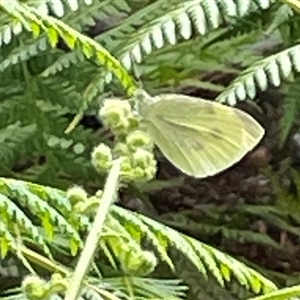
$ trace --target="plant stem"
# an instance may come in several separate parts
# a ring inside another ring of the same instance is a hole
[[[83,250],[81,254],[78,262],[76,266],[74,274],[70,281],[70,285],[66,293],[65,300],[76,300],[80,293],[81,289],[82,283],[90,265],[92,261],[95,252],[97,248],[104,223],[107,215],[109,211],[110,207],[114,201],[118,187],[121,161],[118,159],[113,162],[113,165],[108,175],[106,183],[104,189],[103,196],[100,202],[96,216],[90,232],[88,236]]]

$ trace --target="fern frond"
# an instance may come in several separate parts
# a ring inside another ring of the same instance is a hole
[[[94,27],[100,31],[109,30],[109,28],[117,25],[122,19],[131,9],[125,0],[108,0],[99,2],[94,1],[92,5],[87,6],[81,6],[79,10],[66,14],[62,20],[75,29],[81,32],[88,26],[90,27]],[[59,71],[63,70],[81,62],[85,59],[81,51],[74,50],[70,53],[65,53],[61,54],[57,60],[52,64],[54,65],[49,66],[49,70],[45,70],[43,74],[44,76],[48,76],[49,73],[54,74]],[[110,45],[111,43],[107,43],[110,38],[99,39],[98,42],[105,47],[108,44]],[[104,20],[103,23],[96,23],[100,21]]]
[[[160,257],[164,261],[172,268],[174,268],[173,262],[171,260],[167,252],[166,245],[166,240],[160,237],[149,229],[149,227],[144,224],[137,215],[133,214],[124,214],[121,209],[112,209],[112,215],[120,221],[129,233],[135,237],[140,243],[145,234],[150,243],[154,246]],[[143,235],[140,233],[143,232]]]
[[[35,8],[39,11],[44,14],[53,14],[57,17],[59,17],[59,18],[64,16],[70,12],[76,12],[82,8],[82,6],[84,7],[88,7],[92,6],[95,1],[93,0],[85,0],[81,1],[75,0],[39,0],[38,2],[33,0],[33,1],[29,0],[26,4],[31,6]]]
[[[228,88],[217,97],[216,101],[229,103],[230,105],[234,105],[239,101],[246,100],[246,98],[254,99],[257,93],[257,88],[264,92],[270,84],[271,84],[277,87],[281,85],[282,79],[286,79],[293,71],[300,72],[300,61],[298,58],[300,54],[300,45],[296,45],[276,54],[272,55],[265,59],[259,61],[255,63],[250,67],[241,73],[232,83]]]
[[[110,244],[115,253],[116,258],[128,259],[128,254],[132,253],[139,254],[141,250],[142,239],[145,238],[150,242],[161,258],[171,266],[176,265],[176,261],[170,260],[168,251],[173,247],[177,249],[191,261],[204,276],[213,276],[222,287],[226,281],[230,281],[231,278],[235,278],[240,284],[244,285],[255,293],[275,290],[276,286],[268,280],[239,262],[220,252],[215,249],[193,239],[179,233],[148,218],[128,211],[114,205],[105,228],[102,239]],[[64,211],[68,216],[74,215],[74,211],[70,210],[65,198],[65,193],[49,187],[45,187],[16,180],[1,178],[0,192],[5,197],[12,199],[17,202],[20,207],[27,207],[43,224],[46,231],[51,232],[52,224],[56,225],[57,230],[73,240],[73,247],[79,247],[81,241],[79,235],[63,216],[59,211]],[[121,246],[122,243],[127,246],[125,248]],[[145,255],[145,263],[148,264]],[[119,247],[114,247],[114,245],[120,245]],[[79,218],[76,222],[81,222]],[[86,229],[87,224],[83,224]],[[114,244],[113,241],[119,241]]]
[[[106,222],[107,229],[106,227],[103,235],[105,236],[102,242],[102,250],[104,245],[108,246],[108,247],[112,252],[117,259],[121,267],[119,268],[125,273],[129,273],[134,276],[148,276],[153,270],[156,267],[157,263],[151,254],[149,256],[145,254],[141,246],[141,242],[136,236],[132,236],[130,231],[118,220],[108,215]]]
[[[3,72],[4,70],[12,65],[18,64],[19,62],[23,62],[27,61],[31,58],[41,54],[49,48],[49,44],[46,38],[42,37],[33,42],[31,40],[27,41],[27,45],[23,45],[22,43],[19,47],[15,47],[12,53],[11,53],[1,62],[0,67],[0,72]]]
[[[18,247],[16,242],[16,238],[12,235],[10,228],[8,228],[8,224],[0,219],[0,257],[3,258],[7,255],[8,251],[12,250],[16,252],[17,252]]]
[[[251,290],[255,293],[262,293],[264,294],[274,290],[275,286],[274,283],[267,279],[257,272],[249,268],[245,268],[244,264],[240,262],[235,260],[229,256],[216,249],[215,249],[210,246],[203,244],[203,248],[212,255],[213,259],[217,262],[221,272],[223,278],[233,275],[240,284],[246,286],[247,290]],[[199,247],[198,242],[194,240],[195,247]],[[192,240],[191,238],[188,239]]]
[[[89,26],[97,26],[96,20],[105,20],[114,22],[108,19],[114,17],[115,20],[118,15],[123,15],[129,13],[131,9],[126,0],[116,0],[95,1],[87,6],[79,2],[81,6],[78,6],[76,10],[72,9],[69,9],[67,14],[61,19],[68,24],[73,28],[79,31],[85,29]],[[69,3],[73,3],[73,1],[69,1]]]
[[[262,25],[260,21],[262,12],[260,11],[255,11],[247,15],[242,17],[235,20],[232,20],[231,24],[227,27],[214,32],[211,37],[209,36],[201,48],[203,50],[217,43],[230,40],[235,38],[240,35],[250,34],[253,32],[257,33],[260,30],[262,30]],[[257,19],[259,21],[253,21]]]
[[[300,287],[298,284],[297,286],[287,287],[288,288],[283,288],[277,291],[271,292],[265,295],[248,299],[246,300],[284,300],[288,299],[295,300],[299,300],[300,291]]]
[[[268,9],[272,1],[246,1],[234,3],[233,1],[199,0],[191,0],[174,4],[166,5],[165,1],[161,0],[160,16],[156,15],[154,19],[145,26],[133,34],[124,44],[121,51],[125,48],[125,53],[121,54],[121,61],[128,69],[132,67],[133,62],[141,63],[143,57],[143,53],[150,54],[155,49],[160,49],[167,43],[173,45],[177,43],[178,36],[186,41],[192,37],[194,28],[201,36],[205,34],[209,31],[218,28],[222,23],[224,19],[238,16],[242,16],[250,12],[255,4],[262,9]]]
[[[58,211],[49,205],[49,203],[28,189],[27,184],[21,181],[10,179],[4,178],[0,178],[0,192],[4,198],[4,196],[11,199],[15,199],[18,203],[23,209],[28,209],[32,214],[32,215],[37,217],[43,225],[50,240],[53,239],[54,232],[57,230],[61,233],[69,235],[72,250],[75,251],[82,245],[82,241],[79,235],[74,229]],[[35,229],[33,229],[31,222],[27,221],[26,223],[31,230],[31,236],[35,237],[39,237],[39,235]],[[24,215],[20,212],[20,219],[18,221],[26,220]],[[41,246],[45,245],[39,240]]]
[[[22,26],[20,22],[12,21],[11,24],[6,24],[0,28],[0,47],[4,44],[6,45],[10,43],[11,43],[13,37],[19,35],[22,31]]]
[[[23,32],[24,27],[21,21],[17,19],[10,20],[7,15],[2,14],[0,18],[0,24],[3,26],[0,26],[0,48],[4,43],[4,45],[8,45],[9,44],[13,41],[13,37],[15,37],[19,35]],[[48,2],[44,0],[36,2],[34,0],[32,4],[38,8],[38,9],[44,13],[48,14],[47,3]]]
[[[186,299],[185,294],[187,288],[178,280],[158,279],[158,280],[151,278],[143,278],[133,277],[128,284],[133,291],[135,291],[134,294],[140,299],[147,299],[151,300],[156,299],[156,300],[161,299],[175,300]],[[122,279],[120,277],[115,279],[106,279],[107,283],[112,285],[116,285],[116,281],[120,281],[118,285],[120,289],[117,293],[119,297],[122,297],[122,293],[125,297],[127,288],[122,287],[121,283]]]
[[[86,59],[84,55],[81,51],[77,51],[75,49],[74,51],[61,55],[57,60],[42,72],[41,76],[46,77],[51,76],[49,75],[54,75],[59,72],[63,71],[63,70],[68,68],[75,64],[78,64],[82,62]]]
[[[58,17],[63,17],[66,13],[70,11],[70,10],[74,12],[78,10],[82,5],[86,5],[88,6],[92,4],[94,0],[85,0],[81,1],[73,0],[44,0],[39,5],[39,10],[43,12],[43,13],[52,11],[51,12]]]
[[[196,234],[201,233],[202,236],[208,236],[206,237],[215,236],[220,234],[225,238],[231,241],[236,241],[240,243],[248,243],[246,242],[254,243],[258,245],[270,246],[276,249],[283,249],[279,244],[266,234],[245,229],[232,228],[230,223],[228,227],[224,224],[220,225],[209,224],[211,223],[210,219],[199,222],[192,220],[181,213],[171,215],[171,220],[163,218],[164,223],[168,225],[173,228],[186,232],[192,232]],[[218,214],[228,214],[224,211],[219,211]]]
[[[41,236],[38,230],[31,221],[21,209],[10,199],[4,195],[0,193],[0,205],[1,217],[2,221],[6,220],[5,221],[10,232],[14,232],[14,226],[18,226],[20,233],[26,234],[31,238],[38,244],[43,247],[44,251],[46,248],[46,253],[48,254],[50,253],[47,247],[45,242]]]
[[[142,216],[140,216],[144,223],[166,243],[170,247],[174,247],[187,256],[204,276],[206,276],[208,272],[217,279],[220,285],[224,285],[225,280],[229,280],[232,275],[240,284],[248,286],[253,292],[263,291],[266,292],[276,289],[275,285],[270,281],[266,279],[254,270],[247,268],[241,263],[235,260],[213,248],[184,235],[183,235],[152,220]],[[226,268],[226,277],[223,271],[222,266]]]
[[[46,15],[40,14],[37,10],[25,5],[21,5],[15,1],[12,1],[9,5],[1,3],[0,5],[7,14],[14,18],[18,19],[25,26],[27,30],[32,31],[35,36],[40,36],[41,31],[46,33],[51,45],[56,45],[59,37],[63,38],[69,47],[72,49],[77,45],[88,59],[94,56],[97,62],[104,66],[118,78],[130,95],[137,87],[132,78],[117,60],[106,50],[93,40],[88,37],[81,34],[57,19]]]
[[[287,207],[287,205],[284,206],[279,204],[275,206],[267,205],[246,205],[236,208],[236,210],[239,214],[246,213],[247,215],[258,216],[262,219],[264,219],[268,224],[272,224],[273,226],[278,228],[283,231],[290,233],[298,237],[300,236],[300,232],[299,227],[291,224],[289,220],[292,219],[299,225],[300,220],[299,219],[299,214],[294,212],[296,211],[291,208]],[[295,199],[290,199],[286,198],[282,202],[286,200],[289,203],[293,204],[294,208],[296,206]],[[295,210],[297,211],[300,209]]]
[[[276,11],[274,14],[274,18],[273,18],[271,23],[265,33],[267,35],[269,35],[279,28],[281,25],[285,24],[294,16],[294,12],[290,6],[286,4],[282,4]]]
[[[43,186],[29,182],[26,182],[26,186],[29,192],[33,193],[41,199],[48,203],[52,203],[55,207],[57,209],[63,214],[70,213],[72,209],[70,204],[68,200],[65,197],[64,193],[57,189],[52,188],[45,186]],[[9,186],[12,187],[18,184],[18,181],[10,179],[9,180]]]
[[[35,125],[31,125],[23,126],[19,122],[12,124],[8,125],[5,129],[0,129],[0,159],[2,163],[7,166],[10,166],[18,160],[18,159],[23,153],[22,149],[26,150],[20,145],[26,144],[27,141],[31,140],[34,135],[36,134],[37,128]]]
[[[81,92],[78,86],[70,80],[63,80],[59,82],[54,79],[55,78],[43,78],[37,81],[37,86],[43,100],[38,103],[42,110],[46,109],[44,105],[48,106],[52,104],[52,108],[55,108],[53,106],[57,105],[57,100],[59,96],[66,101],[60,101],[60,105],[66,107],[64,108],[69,108],[69,112],[77,112],[81,106],[83,101]]]
[[[280,136],[280,146],[282,147],[285,143],[289,133],[298,117],[300,113],[300,106],[299,102],[300,90],[299,86],[300,82],[300,78],[298,76],[295,81],[290,84],[289,84],[287,89],[285,89],[284,98],[283,109],[284,107],[283,114],[283,115],[280,120],[281,125]]]

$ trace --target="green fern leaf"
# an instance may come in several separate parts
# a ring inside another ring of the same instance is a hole
[[[245,100],[248,98],[253,99],[256,95],[258,89],[265,91],[270,83],[276,87],[280,86],[282,80],[288,77],[293,70],[299,73],[300,69],[300,61],[298,58],[300,54],[300,46],[296,45],[281,52],[259,61],[241,73],[232,83],[228,88],[217,97],[216,101],[229,103],[230,105],[234,105],[239,101]]]
[[[248,299],[246,300],[288,300],[286,299],[295,300],[299,300],[300,291],[300,287],[299,285],[297,286],[289,287],[281,289],[277,291],[269,293],[265,295]]]
[[[237,16],[238,12],[243,14],[250,13],[254,3],[261,9],[268,9],[273,1],[263,0],[252,1],[244,0],[243,3],[223,0],[219,1],[213,0],[190,0],[170,5],[170,7],[161,0],[160,16],[154,15],[155,19],[137,32],[133,33],[131,38],[128,39],[124,45],[120,46],[123,49],[127,49],[125,53],[120,54],[122,63],[130,70],[133,62],[141,63],[143,57],[143,53],[150,54],[155,48],[160,49],[167,43],[173,45],[177,43],[177,35],[184,40],[188,40],[192,37],[193,27],[201,36],[219,27],[222,23],[223,19],[230,18]]]
[[[295,81],[293,83],[289,84],[287,89],[285,90],[284,101],[284,110],[283,115],[280,121],[281,125],[280,138],[280,146],[282,147],[286,141],[287,138],[300,112],[300,107],[299,100],[300,90],[299,86],[300,82],[300,78],[298,76]]]
[[[93,40],[81,34],[57,19],[46,15],[41,15],[34,9],[25,5],[21,5],[14,1],[9,6],[0,3],[0,6],[13,18],[17,18],[22,22],[30,25],[30,27],[35,35],[39,35],[41,30],[46,33],[50,43],[56,45],[59,36],[66,40],[71,41],[70,47],[76,40],[76,45],[82,49],[86,49],[86,45],[89,45],[95,56],[96,61],[102,65],[106,66],[108,70],[114,74],[121,82],[130,95],[137,87],[136,83],[134,82],[132,78],[117,60],[106,50]]]
[[[236,261],[215,249],[186,236],[180,234],[175,231],[145,217],[141,216],[141,218],[146,225],[154,232],[158,232],[168,241],[168,245],[174,247],[187,256],[203,275],[207,276],[208,271],[218,280],[219,284],[224,285],[224,277],[222,273],[222,267],[220,270],[219,266],[224,265],[228,268],[233,276],[237,279],[240,284],[245,285],[252,289],[255,293],[259,289],[257,288],[258,284],[260,291],[268,292],[276,289],[276,286],[270,281],[264,278],[258,273],[253,270],[247,268],[240,262]],[[172,241],[177,241],[174,243],[169,244]],[[228,278],[227,274],[225,278]]]
[[[36,133],[37,128],[35,125],[21,126],[20,122],[16,122],[18,123],[11,124],[4,129],[0,129],[0,159],[3,165],[8,166],[12,166],[12,164],[16,162],[19,156],[22,155],[22,151],[19,150],[25,148],[19,146],[24,144],[32,138]]]
[[[112,215],[115,216],[120,221],[130,234],[134,236],[136,240],[140,242],[145,235],[152,245],[153,245],[160,256],[160,258],[164,261],[173,269],[174,267],[173,263],[170,258],[167,252],[167,246],[168,242],[164,237],[151,231],[140,219],[138,215],[134,214],[128,214],[121,208],[115,209],[113,206]]]
[[[0,220],[0,257],[2,258],[6,257],[7,253],[12,250],[16,252],[17,252],[18,248],[17,246],[15,237],[11,234],[10,230],[7,225],[7,223]]]
[[[286,23],[293,17],[294,13],[294,12],[290,6],[286,4],[282,4],[276,11],[274,14],[274,17],[271,23],[265,33],[266,35],[270,35],[281,26]]]
[[[35,194],[30,191],[25,183],[20,181],[4,178],[0,178],[0,191],[2,195],[11,198],[16,199],[20,205],[30,210],[32,214],[37,216],[45,227],[49,238],[51,240],[54,233],[57,229],[60,233],[64,233],[68,235],[72,244],[75,243],[79,248],[82,244],[82,241],[79,235],[67,221],[62,216],[58,211],[50,206],[47,202],[40,198]]]

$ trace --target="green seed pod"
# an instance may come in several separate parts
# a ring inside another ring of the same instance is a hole
[[[113,157],[111,149],[106,144],[102,143],[101,143],[93,150],[92,155],[92,163],[96,169],[100,172],[107,171],[111,167],[113,159]]]

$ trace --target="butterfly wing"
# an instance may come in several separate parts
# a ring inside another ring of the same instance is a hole
[[[199,178],[211,176],[224,170],[240,160],[246,153],[255,147],[264,135],[264,129],[251,116],[240,110],[236,109],[214,102],[204,100],[182,95],[176,95],[169,94],[165,95],[160,95],[159,100],[152,103],[144,104],[143,114],[143,118],[149,133],[154,142],[160,149],[168,160],[185,173],[191,176]]]

